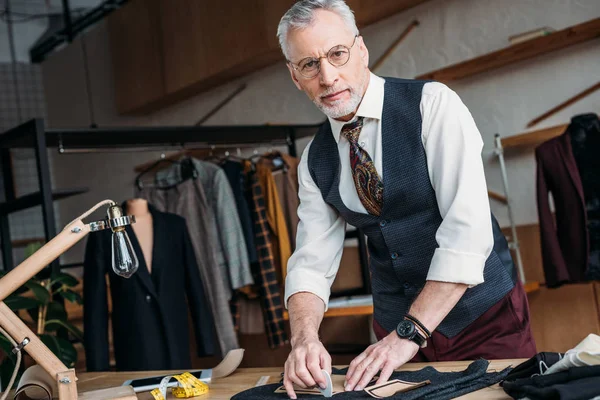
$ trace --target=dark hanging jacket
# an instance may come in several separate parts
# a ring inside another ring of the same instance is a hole
[[[183,369],[191,369],[188,320],[188,306],[195,330],[198,356],[212,355],[214,346],[214,324],[204,291],[185,220],[173,214],[161,212],[149,205],[153,220],[153,243],[152,274],[148,270],[139,243],[130,225],[126,230],[139,261],[139,269],[129,280],[118,276],[111,269],[111,230],[106,230],[89,234],[84,264],[84,333],[87,371],[104,371],[109,369],[108,320],[108,302],[105,276],[109,277],[112,306],[112,329],[116,367],[118,371]]]
[[[594,201],[592,192],[588,193],[587,205],[578,163],[573,153],[573,136],[583,134],[597,139],[600,135],[598,117],[591,113],[573,118],[565,133],[538,146],[535,152],[537,164],[537,198],[544,272],[547,287],[556,287],[568,282],[572,283],[585,281],[590,259],[590,235],[589,227],[588,210],[592,211]],[[582,169],[599,179],[600,173],[597,168],[590,164],[589,166],[581,165]],[[552,192],[555,209],[555,216],[551,213],[548,196]],[[594,149],[588,149],[597,153],[599,145]],[[598,156],[584,158],[593,160]]]

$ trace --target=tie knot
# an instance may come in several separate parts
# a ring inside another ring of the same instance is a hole
[[[357,120],[351,123],[345,124],[342,128],[341,132],[351,143],[356,144],[358,140],[363,124],[363,117],[358,117]]]

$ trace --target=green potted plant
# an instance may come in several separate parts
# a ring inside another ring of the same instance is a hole
[[[73,368],[77,360],[77,352],[73,344],[75,342],[83,342],[83,332],[69,322],[67,313],[63,304],[66,301],[82,304],[82,297],[72,289],[78,284],[78,280],[73,276],[64,272],[52,273],[45,269],[5,299],[4,302],[23,319],[40,338],[45,345],[69,368]],[[0,335],[0,346],[5,354],[4,358],[0,364],[0,376],[1,390],[6,390],[5,386],[9,381],[14,369],[17,358],[12,352],[12,345],[5,336]],[[25,252],[26,258],[35,252],[43,245],[39,242],[28,245]],[[24,371],[25,366],[23,361],[18,375]],[[24,312],[31,318],[24,317]],[[6,272],[0,272],[1,277]]]

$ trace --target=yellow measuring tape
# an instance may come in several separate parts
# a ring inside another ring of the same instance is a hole
[[[167,386],[171,379],[175,379],[179,382],[177,387],[172,388],[172,394],[178,398],[187,398],[199,396],[208,393],[210,387],[188,372],[185,373],[178,375],[167,376],[161,380],[161,382],[158,388],[152,390],[151,393],[155,400],[165,400],[166,398]]]

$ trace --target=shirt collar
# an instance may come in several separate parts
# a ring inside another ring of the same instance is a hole
[[[362,100],[355,115],[352,120],[347,122],[335,120],[335,119],[328,117],[331,127],[332,133],[336,141],[339,142],[340,135],[342,127],[346,124],[355,121],[358,117],[371,118],[380,120],[382,115],[384,95],[384,86],[385,80],[372,73],[370,73],[369,83]]]

